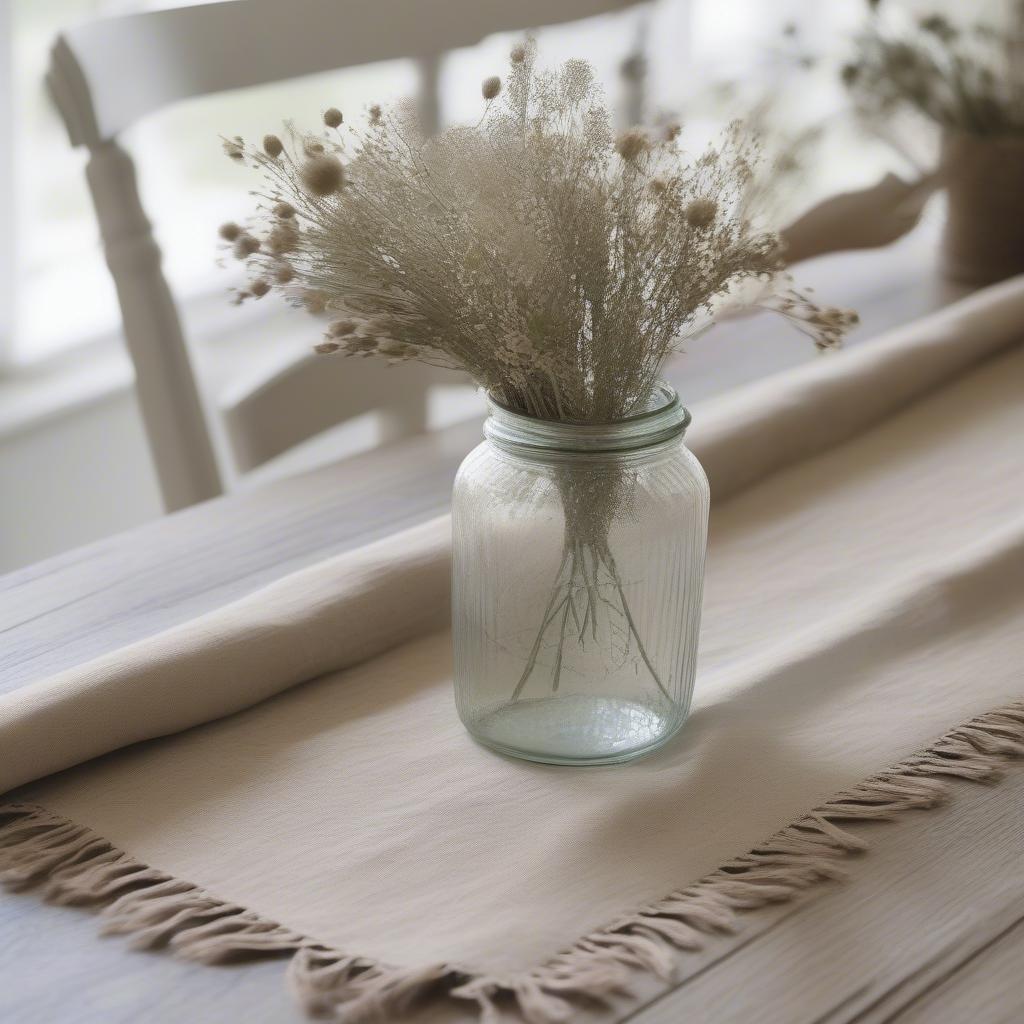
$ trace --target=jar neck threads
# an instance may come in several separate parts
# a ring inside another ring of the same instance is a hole
[[[540,419],[509,410],[493,399],[489,399],[490,414],[484,426],[484,433],[488,440],[507,450],[522,451],[596,454],[634,451],[659,445],[683,435],[691,419],[674,388],[661,379],[655,386],[644,410],[624,419],[607,423],[581,423]]]

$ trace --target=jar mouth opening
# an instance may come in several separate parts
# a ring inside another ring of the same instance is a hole
[[[683,434],[691,419],[674,388],[666,381],[658,380],[641,409],[625,418],[606,422],[586,422],[562,420],[548,420],[511,410],[488,394],[490,413],[483,431],[489,440],[508,450],[542,450],[578,453],[622,452],[645,448],[663,443]]]
[[[556,420],[544,419],[511,409],[488,392],[486,396],[488,403],[492,410],[498,410],[502,414],[516,419],[558,427],[576,428],[581,427],[604,428],[615,428],[649,419],[665,412],[674,406],[682,407],[679,397],[674,387],[665,380],[658,380],[640,411],[619,419],[604,421]]]

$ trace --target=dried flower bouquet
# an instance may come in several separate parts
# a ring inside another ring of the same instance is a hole
[[[253,225],[224,224],[220,234],[251,272],[239,302],[281,290],[292,302],[331,316],[319,353],[418,361],[465,371],[501,406],[527,416],[568,423],[611,423],[639,412],[649,402],[666,358],[714,318],[714,312],[742,281],[757,283],[756,303],[778,311],[824,349],[836,346],[855,317],[840,310],[819,308],[787,283],[779,237],[750,223],[746,192],[756,154],[735,125],[720,144],[689,161],[679,152],[676,126],[653,134],[636,127],[617,137],[589,64],[573,59],[554,72],[538,70],[532,40],[513,48],[507,78],[483,81],[481,121],[426,138],[411,105],[369,109],[366,127],[350,127],[336,108],[326,110],[322,132],[266,136],[258,148],[235,138],[224,141],[229,157],[259,169],[264,181]],[[656,683],[663,685],[637,634],[608,539],[609,523],[629,502],[629,481],[585,479],[569,467],[555,472],[565,518],[564,547],[549,603],[514,696],[523,689],[537,665],[537,655],[548,629],[561,630],[558,643],[599,641],[598,624],[613,614],[626,623]]]
[[[977,16],[958,24],[938,10],[913,16],[895,4],[869,0],[870,19],[866,28],[857,38],[854,58],[842,67],[842,78],[856,99],[861,113],[877,123],[901,109],[912,110],[945,129],[986,137],[1019,136],[1024,134],[1024,1],[1002,0],[972,6],[975,12],[987,10],[988,18]]]

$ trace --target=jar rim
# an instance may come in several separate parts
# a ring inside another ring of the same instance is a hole
[[[546,420],[511,410],[488,394],[490,413],[484,427],[485,436],[491,441],[509,450],[581,453],[625,452],[659,445],[682,435],[691,421],[690,413],[682,404],[674,387],[663,379],[659,379],[652,390],[646,409],[619,420],[594,423]]]

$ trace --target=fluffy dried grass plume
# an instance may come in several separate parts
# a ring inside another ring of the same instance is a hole
[[[343,319],[330,324],[327,334],[333,337],[340,337],[355,334],[359,327],[359,323],[352,319]]]
[[[260,251],[261,245],[258,239],[248,233],[243,233],[237,236],[233,246],[233,252],[236,258],[241,260],[245,260]]]
[[[286,219],[282,219],[271,228],[266,240],[266,244],[270,251],[278,255],[289,253],[297,247],[299,239],[299,230],[293,217]]]
[[[309,192],[318,197],[325,197],[339,191],[344,182],[344,170],[341,161],[334,155],[312,149],[311,154],[301,166],[299,174],[301,182]]]
[[[644,129],[634,127],[625,132],[616,140],[615,149],[626,163],[634,163],[651,150],[651,143]]]
[[[237,136],[230,139],[223,139],[222,142],[223,149],[226,155],[235,162],[243,162],[245,155],[244,141],[241,137]]]
[[[259,248],[247,256],[252,273],[313,313],[329,311],[334,317],[319,351],[400,361],[408,359],[464,370],[505,406],[538,417],[575,422],[606,422],[622,418],[646,404],[667,357],[708,322],[742,281],[759,281],[763,304],[774,308],[826,348],[838,343],[848,315],[819,308],[804,296],[775,287],[781,268],[779,237],[752,225],[742,199],[756,152],[737,127],[695,160],[680,154],[673,131],[613,133],[609,112],[587,62],[574,60],[553,71],[539,70],[533,40],[513,48],[507,78],[484,81],[484,112],[476,126],[456,126],[433,138],[425,137],[412,104],[369,108],[366,127],[341,126],[329,136],[291,132],[281,160],[248,146],[243,158],[265,178],[256,223],[234,243],[250,237]]]
[[[717,213],[718,205],[714,199],[703,197],[695,199],[688,204],[685,211],[685,217],[690,226],[698,230],[705,229],[711,226]]]

